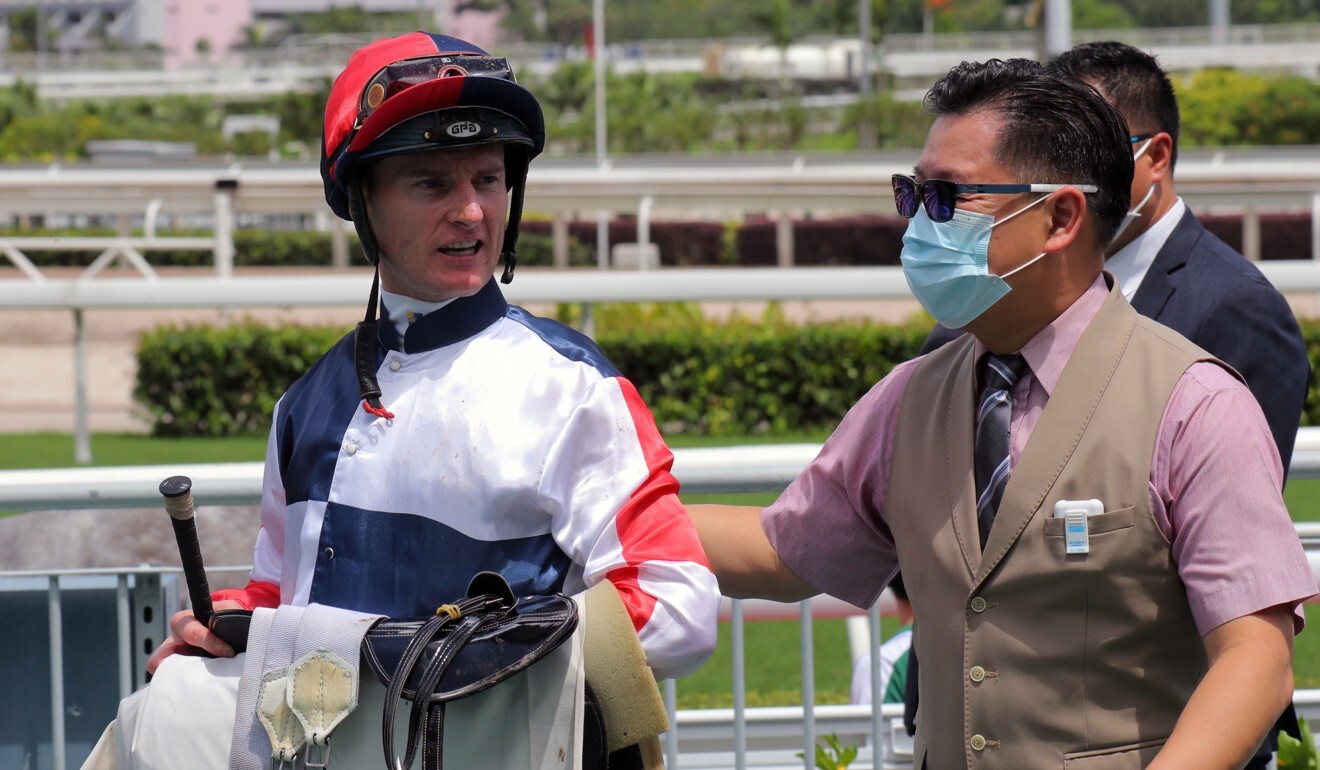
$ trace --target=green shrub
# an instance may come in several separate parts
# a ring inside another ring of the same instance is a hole
[[[694,304],[606,306],[598,317],[601,346],[617,367],[640,389],[663,431],[719,435],[739,435],[834,427],[851,405],[897,363],[914,356],[930,324],[902,326],[847,323],[795,327],[776,321],[772,310],[767,321],[736,320],[722,325],[706,322]],[[272,408],[282,392],[348,329],[266,325],[244,322],[225,327],[161,327],[141,336],[137,350],[138,370],[134,396],[146,414],[156,436],[206,435],[226,436],[268,429]]]
[[[763,319],[735,319],[724,324],[708,321],[695,303],[597,305],[598,342],[617,368],[637,386],[663,431],[711,435],[753,435],[758,433],[832,429],[851,405],[898,363],[914,357],[930,327],[929,318],[899,325],[854,322],[796,326],[782,322],[773,303]],[[138,370],[134,396],[150,421],[153,434],[226,436],[268,429],[272,407],[283,391],[349,329],[340,327],[267,326],[248,321],[225,327],[160,327],[140,337],[137,353]],[[1302,319],[1301,325],[1313,371],[1320,371],[1320,319]],[[1313,377],[1300,424],[1320,426],[1320,378]],[[561,305],[557,316],[566,323],[579,321],[578,305]]]
[[[804,326],[768,325],[746,322],[689,330],[676,329],[649,333],[618,333],[607,329],[598,336],[601,347],[618,368],[637,386],[663,431],[716,435],[739,435],[833,428],[852,405],[896,364],[914,357],[929,330],[929,324],[895,326],[867,323],[843,323]]]
[[[314,328],[289,325],[271,326],[247,321],[223,327],[198,326],[182,327],[159,327],[141,336],[137,351],[138,370],[133,396],[148,416],[154,436],[230,436],[267,430],[274,405],[283,392],[347,331],[341,328]]]

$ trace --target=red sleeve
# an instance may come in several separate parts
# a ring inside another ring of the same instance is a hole
[[[639,633],[652,616],[658,599],[640,587],[641,564],[688,561],[709,571],[708,560],[690,518],[678,498],[679,484],[671,472],[673,456],[658,430],[652,414],[631,382],[620,376],[617,381],[630,413],[649,474],[617,513],[616,526],[626,565],[611,570],[606,576],[616,587]]]
[[[280,605],[280,591],[279,586],[266,582],[252,580],[243,589],[226,589],[212,593],[212,601],[231,600],[239,602],[244,609],[250,610],[260,607],[274,608]]]

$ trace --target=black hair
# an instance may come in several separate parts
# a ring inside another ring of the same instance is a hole
[[[1095,219],[1097,246],[1108,244],[1128,209],[1134,167],[1127,124],[1123,118],[1093,87],[1027,59],[989,60],[985,62],[962,62],[939,79],[925,95],[925,109],[937,118],[986,112],[1003,120],[994,153],[998,163],[1019,170],[1023,182],[1093,184],[1099,191],[1087,195],[1087,204]]]
[[[1114,41],[1101,41],[1080,45],[1062,54],[1050,64],[1050,68],[1093,85],[1132,122],[1131,129],[1134,135],[1162,132],[1169,134],[1173,141],[1172,165],[1176,165],[1180,123],[1180,115],[1174,87],[1156,57],[1130,45]]]

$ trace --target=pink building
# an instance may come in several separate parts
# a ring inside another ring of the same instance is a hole
[[[250,0],[163,0],[163,34],[167,68],[222,61],[233,47],[242,45],[245,41],[244,28],[252,25],[253,17]]]

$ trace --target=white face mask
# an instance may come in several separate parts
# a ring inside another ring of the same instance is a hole
[[[1127,212],[1114,234],[1111,243],[1115,242],[1130,225],[1139,218],[1142,210],[1153,194],[1156,186],[1153,182],[1148,189],[1147,193],[1135,207]],[[1146,151],[1153,140],[1153,137],[1146,141],[1144,145],[1134,154],[1134,162],[1139,159]]]

